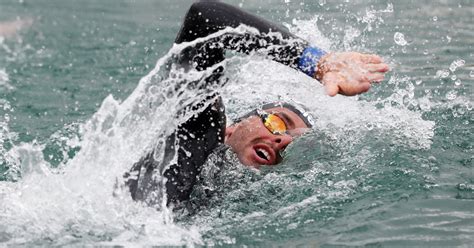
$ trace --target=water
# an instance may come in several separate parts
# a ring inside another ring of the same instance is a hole
[[[328,50],[353,50],[377,53],[390,63],[392,70],[382,84],[374,86],[370,93],[356,97],[327,97],[318,83],[290,69],[256,56],[232,56],[226,61],[228,84],[222,91],[230,119],[245,112],[257,103],[276,99],[293,100],[307,105],[318,119],[314,131],[288,147],[283,165],[256,171],[241,166],[230,153],[226,154],[227,169],[217,177],[212,176],[213,160],[206,164],[204,178],[193,194],[194,213],[158,211],[133,202],[122,185],[121,176],[150,146],[156,145],[174,123],[169,110],[175,109],[179,98],[165,87],[173,80],[160,81],[161,69],[157,68],[166,58],[190,1],[61,1],[57,0],[25,1],[1,0],[0,5],[0,21],[31,18],[33,24],[12,37],[0,39],[0,244],[5,245],[61,245],[70,244],[115,245],[197,245],[298,246],[454,246],[469,247],[474,242],[473,109],[472,91],[474,67],[473,1],[313,1],[231,1],[236,5],[282,24],[313,43]],[[203,197],[206,186],[216,191],[212,197]],[[192,96],[194,92],[184,91],[184,95]]]

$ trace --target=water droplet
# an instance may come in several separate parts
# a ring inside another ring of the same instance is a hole
[[[400,195],[399,200],[400,201],[408,201],[409,197],[410,198],[409,194],[404,193]]]
[[[413,92],[415,90],[415,86],[410,82],[407,82],[406,88],[408,92]]]
[[[474,184],[465,183],[461,183],[457,185],[458,190],[465,191],[470,191],[470,192],[474,191]]]
[[[465,103],[466,109],[470,111],[473,109],[473,105],[468,103]]]
[[[460,86],[462,83],[463,82],[459,79],[454,82],[455,86]]]
[[[423,101],[419,103],[419,108],[420,106],[421,110],[425,111],[429,111],[431,108],[431,106],[429,102],[427,101]]]
[[[401,46],[405,46],[407,45],[407,41],[405,39],[404,35],[401,33],[400,32],[396,32],[394,35],[394,39],[395,43]]]
[[[367,123],[366,126],[366,127],[368,130],[372,130],[374,127],[375,126],[371,123]]]
[[[422,82],[422,80],[419,80],[415,81],[416,86],[417,85],[420,85]]]
[[[148,90],[150,94],[154,95],[158,94],[160,90],[158,89],[160,88],[154,85],[152,86],[148,89]]]
[[[458,60],[454,60],[451,64],[449,68],[449,71],[450,69],[453,73],[458,67],[464,66],[465,62],[465,61],[461,59],[456,59]]]
[[[474,71],[470,71],[470,74],[469,74],[471,78],[474,78]]]
[[[428,50],[424,50],[423,53],[424,55],[428,55]]]
[[[446,36],[447,42],[450,43],[452,39],[450,36]]]
[[[435,16],[432,18],[435,23],[438,19],[438,18],[439,17]]]
[[[457,79],[457,76],[456,75],[452,75],[451,77],[451,81],[452,79],[453,81]]]
[[[322,6],[326,4],[326,0],[319,0],[319,5]]]
[[[296,224],[298,223],[292,223],[287,226],[287,230],[292,230],[296,229],[298,225]]]
[[[436,73],[436,78],[445,78],[449,76],[449,74],[450,74],[448,70],[438,70]]]
[[[454,90],[450,90],[452,91],[447,92],[445,97],[447,98],[445,99],[452,100],[453,100],[457,98],[457,92]]]

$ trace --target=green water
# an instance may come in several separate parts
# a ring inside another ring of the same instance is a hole
[[[218,192],[210,198],[203,197],[198,189],[195,193],[196,202],[202,201],[202,207],[192,214],[178,212],[173,215],[174,222],[154,223],[146,217],[161,219],[155,211],[137,207],[127,199],[112,204],[91,192],[102,190],[101,184],[86,184],[93,171],[88,168],[100,168],[104,162],[87,152],[75,157],[83,147],[91,147],[104,154],[117,153],[117,159],[112,161],[126,168],[135,155],[121,155],[103,141],[102,133],[83,126],[96,113],[115,113],[114,107],[98,110],[100,106],[116,106],[105,98],[111,94],[119,103],[128,98],[141,78],[149,73],[170,48],[190,1],[120,1],[0,0],[0,22],[21,18],[33,18],[33,26],[21,30],[17,36],[0,40],[0,178],[5,185],[1,185],[0,223],[0,244],[112,244],[119,245],[202,244],[262,246],[413,246],[470,247],[474,241],[473,90],[474,75],[474,2],[467,1],[228,1],[276,22],[307,30],[309,23],[316,23],[324,41],[319,43],[333,51],[352,50],[377,53],[389,63],[392,69],[384,82],[358,98],[326,98],[321,95],[314,110],[319,116],[317,130],[288,148],[286,159],[281,166],[256,172],[233,163],[218,179],[206,179]],[[268,74],[259,75],[248,60],[231,65],[228,77],[234,81],[279,81],[298,80],[290,71],[279,74],[277,66],[264,64]],[[101,182],[112,185],[122,169],[108,177],[106,172],[97,169]],[[60,174],[69,167],[84,168],[83,174],[71,172]],[[84,176],[78,181],[70,180],[73,186],[68,185],[68,174]],[[228,99],[247,100],[242,96],[227,93]],[[35,172],[49,167],[55,176]],[[232,114],[238,104],[230,102],[229,109]],[[147,213],[142,214],[129,210],[136,208]],[[84,141],[98,140],[93,146]],[[314,21],[298,23],[293,19]],[[101,204],[108,206],[113,210],[102,209]],[[112,186],[103,190],[112,192]]]

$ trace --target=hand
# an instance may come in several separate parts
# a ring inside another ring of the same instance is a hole
[[[371,86],[371,83],[376,83],[381,82],[384,78],[384,74],[389,70],[389,66],[383,62],[379,56],[371,54],[364,54],[356,52],[338,52],[334,53],[329,53],[322,57],[317,66],[317,71],[315,77],[318,80],[323,84],[329,96],[334,96],[339,93],[344,95],[351,96],[363,93],[369,90]]]

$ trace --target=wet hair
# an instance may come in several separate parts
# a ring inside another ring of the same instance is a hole
[[[237,123],[251,116],[253,116],[258,115],[258,111],[261,110],[265,110],[278,107],[285,108],[291,111],[301,118],[306,125],[310,128],[314,125],[314,120],[310,113],[306,109],[301,106],[295,104],[291,104],[286,102],[271,102],[273,103],[269,103],[262,105],[259,107],[234,120],[234,123]]]

